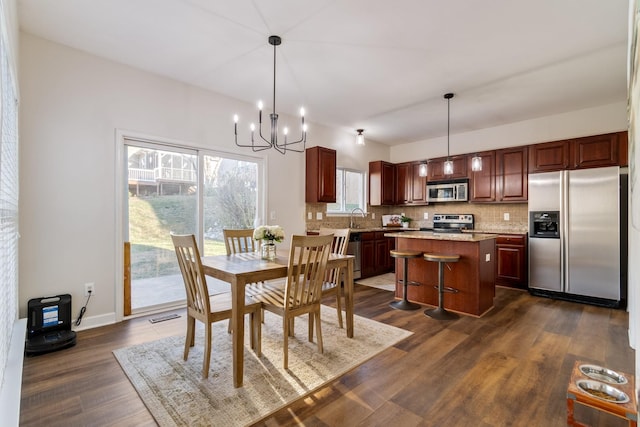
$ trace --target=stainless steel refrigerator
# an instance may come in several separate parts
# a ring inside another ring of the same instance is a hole
[[[541,295],[614,307],[620,307],[626,304],[626,244],[626,175],[621,175],[619,167],[600,168],[529,174],[529,288],[531,293]]]

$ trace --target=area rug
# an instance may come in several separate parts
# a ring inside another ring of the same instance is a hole
[[[355,283],[388,291],[395,291],[395,273],[387,273],[382,275],[371,277],[363,279],[356,279]]]
[[[197,329],[196,344],[190,351],[187,362],[183,361],[184,336],[176,336],[113,351],[115,357],[158,424],[162,426],[242,426],[254,423],[296,400],[318,389],[412,334],[411,332],[354,315],[354,338],[346,338],[346,330],[338,327],[335,309],[322,305],[322,329],[324,354],[318,353],[316,344],[308,342],[307,316],[295,320],[295,337],[289,339],[289,371],[282,369],[282,318],[266,311],[262,332],[262,357],[258,358],[249,346],[245,344],[244,387],[235,389],[232,382],[231,337],[227,332],[227,322],[214,323],[211,365],[208,379],[203,379],[201,374],[203,358],[203,328]]]

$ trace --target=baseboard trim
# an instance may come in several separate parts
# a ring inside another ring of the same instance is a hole
[[[11,342],[4,374],[4,379],[0,391],[0,412],[2,415],[2,422],[3,426],[19,426],[21,389],[23,366],[27,319],[17,319],[13,327]]]
[[[108,325],[116,323],[116,316],[115,312],[95,316],[83,317],[80,326],[74,326],[77,319],[73,319],[73,331],[80,331]]]

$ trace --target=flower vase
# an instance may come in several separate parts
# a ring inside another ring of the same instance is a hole
[[[273,240],[267,240],[262,243],[261,248],[261,258],[265,260],[274,261],[276,258],[276,246]]]

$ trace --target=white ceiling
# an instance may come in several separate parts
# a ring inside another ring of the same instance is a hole
[[[364,127],[366,138],[393,145],[447,135],[447,108],[443,93],[456,93],[451,102],[451,134],[463,132],[626,100],[628,0],[618,0],[168,0],[18,0],[21,30],[103,57],[252,103],[262,99],[269,110],[273,101],[273,47],[267,43],[268,35],[281,35],[283,42],[277,49],[277,112],[295,114],[304,105],[308,121],[351,130]]]

